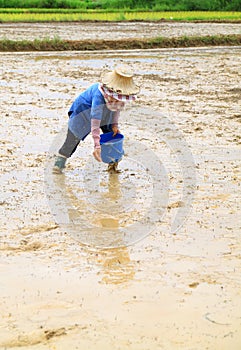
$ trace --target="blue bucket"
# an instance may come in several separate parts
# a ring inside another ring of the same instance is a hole
[[[123,143],[124,137],[123,135],[119,133],[114,136],[113,137],[113,132],[107,132],[109,133],[102,134],[100,135],[101,155],[102,161],[106,163],[111,163],[119,161],[122,157],[124,153],[123,147]]]

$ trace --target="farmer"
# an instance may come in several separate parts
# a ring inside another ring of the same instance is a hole
[[[65,166],[66,161],[75,151],[81,140],[83,141],[91,131],[94,143],[94,150],[93,155],[97,161],[101,162],[100,135],[100,128],[104,134],[113,130],[113,136],[119,133],[118,122],[120,112],[124,107],[126,101],[132,101],[136,99],[136,95],[139,91],[139,87],[133,82],[133,73],[125,66],[118,66],[113,71],[103,73],[100,83],[96,83],[92,85],[77,97],[71,106],[68,113],[69,117],[67,136],[62,146],[59,150],[59,153],[56,157],[53,170],[54,173],[61,173]],[[108,167],[108,171],[112,170],[117,171],[117,167],[118,163],[110,163]]]

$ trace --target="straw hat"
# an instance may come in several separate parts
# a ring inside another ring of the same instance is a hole
[[[140,89],[134,82],[133,79],[134,74],[133,73],[128,66],[117,66],[113,71],[109,72],[104,72],[102,76],[102,84],[107,88],[119,94],[128,95],[134,95],[138,93]]]

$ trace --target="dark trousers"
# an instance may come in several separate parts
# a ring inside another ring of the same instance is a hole
[[[80,142],[80,139],[78,138],[68,129],[66,138],[63,145],[62,146],[59,150],[59,154],[64,156],[68,158],[75,152],[77,147]]]
[[[71,157],[71,156],[76,150],[80,142],[80,139],[78,138],[68,129],[66,138],[63,145],[62,146],[59,150],[59,154],[64,156],[67,158]],[[109,125],[100,126],[103,133],[106,133],[112,131],[112,128],[110,123]],[[87,135],[88,137],[88,134],[82,139],[83,141]]]

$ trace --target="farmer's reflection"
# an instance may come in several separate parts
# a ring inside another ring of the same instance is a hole
[[[70,186],[66,186],[64,173],[62,176],[53,175],[53,182],[55,185],[53,188],[54,193],[58,192],[62,199],[58,196],[58,202],[61,202],[61,206],[65,212],[63,217],[66,219],[66,214],[68,217],[68,221],[67,225],[63,225],[68,233],[70,234],[81,243],[95,247],[101,247],[96,254],[91,254],[94,258],[96,264],[103,266],[102,277],[102,283],[114,284],[123,283],[133,278],[135,273],[133,264],[130,259],[128,248],[124,246],[123,238],[120,230],[119,229],[119,222],[118,218],[108,217],[104,217],[100,214],[96,214],[92,222],[96,226],[92,226],[84,224],[85,218],[90,218],[90,213],[85,201],[80,199],[74,194],[73,190]],[[121,188],[119,178],[119,174],[114,173],[110,173],[108,179],[108,191],[102,194],[103,199],[111,201],[118,201],[122,196]],[[106,247],[113,248],[111,249],[102,249]],[[57,191],[59,187],[62,191]]]
[[[102,272],[99,274],[103,277],[101,278],[102,283],[111,284],[119,284],[124,283],[130,280],[134,277],[135,273],[135,269],[134,264],[131,260],[129,254],[128,248],[122,247],[123,248],[118,248],[100,251],[96,256],[97,264],[102,266],[103,268]]]
[[[119,178],[119,174],[114,172],[113,173],[109,173],[108,186],[108,192],[106,195],[106,197],[108,197],[113,200],[118,200],[122,195]]]

